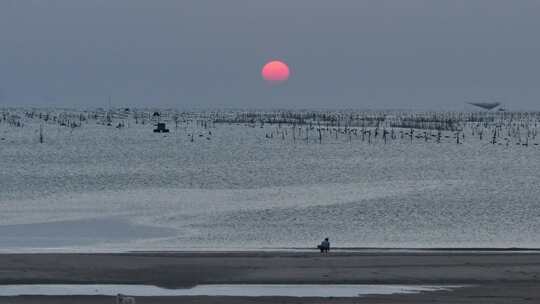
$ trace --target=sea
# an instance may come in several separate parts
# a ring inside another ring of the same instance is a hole
[[[369,143],[358,136],[337,132],[320,140],[315,130],[292,139],[292,126],[271,124],[222,123],[206,125],[195,123],[167,124],[170,133],[154,133],[154,124],[129,121],[118,127],[90,120],[73,127],[26,118],[21,113],[19,126],[0,121],[0,252],[89,252],[235,250],[300,250],[314,248],[326,236],[335,248],[540,248],[540,147],[535,136],[527,145],[503,142],[493,145],[488,135],[481,139],[469,129],[464,129],[461,142],[457,143],[452,132],[444,132],[441,142],[398,136],[384,144],[380,136]]]

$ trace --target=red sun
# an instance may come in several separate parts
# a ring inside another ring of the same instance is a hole
[[[290,70],[287,64],[282,61],[274,60],[266,63],[262,69],[261,74],[265,81],[271,84],[278,84],[287,81],[290,75]]]

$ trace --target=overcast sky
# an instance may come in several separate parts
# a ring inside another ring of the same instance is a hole
[[[106,106],[111,95],[113,106],[154,106],[167,107],[336,108],[463,109],[465,101],[501,101],[508,109],[540,109],[540,1],[536,0],[365,0],[274,0],[270,1],[254,0],[173,0],[0,0],[0,105],[73,106],[95,107]],[[270,59],[282,59],[290,65],[292,76],[285,85],[269,86],[261,79],[260,68]]]

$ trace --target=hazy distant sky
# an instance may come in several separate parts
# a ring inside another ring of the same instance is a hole
[[[107,106],[110,95],[114,106],[235,107],[270,108],[284,107],[307,108],[352,108],[463,109],[464,101],[501,101],[510,109],[540,109],[540,0],[350,0],[244,0],[170,0],[0,0],[0,105]],[[265,62],[276,58],[287,61],[293,74],[286,85],[269,87],[260,77],[260,69]]]

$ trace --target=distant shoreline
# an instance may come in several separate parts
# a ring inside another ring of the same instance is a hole
[[[71,250],[63,248],[53,249],[45,249],[13,250],[0,251],[0,255],[62,254],[66,255],[89,254],[103,255],[112,254],[117,255],[128,254],[228,254],[257,253],[261,254],[266,253],[270,254],[275,253],[306,253],[317,252],[316,247],[277,247],[273,248],[226,248],[222,249],[206,248],[190,248],[179,250],[100,250],[93,251],[77,250]],[[477,253],[529,253],[536,253],[540,252],[540,248],[528,247],[417,247],[332,247],[331,253],[336,254],[359,253],[400,253],[404,254],[411,253],[433,252],[434,253],[440,252]]]
[[[535,248],[533,247],[333,247],[332,250],[347,251],[540,251],[540,247]],[[274,249],[293,250],[312,250],[315,248],[303,247],[295,247],[287,248],[276,248]]]

